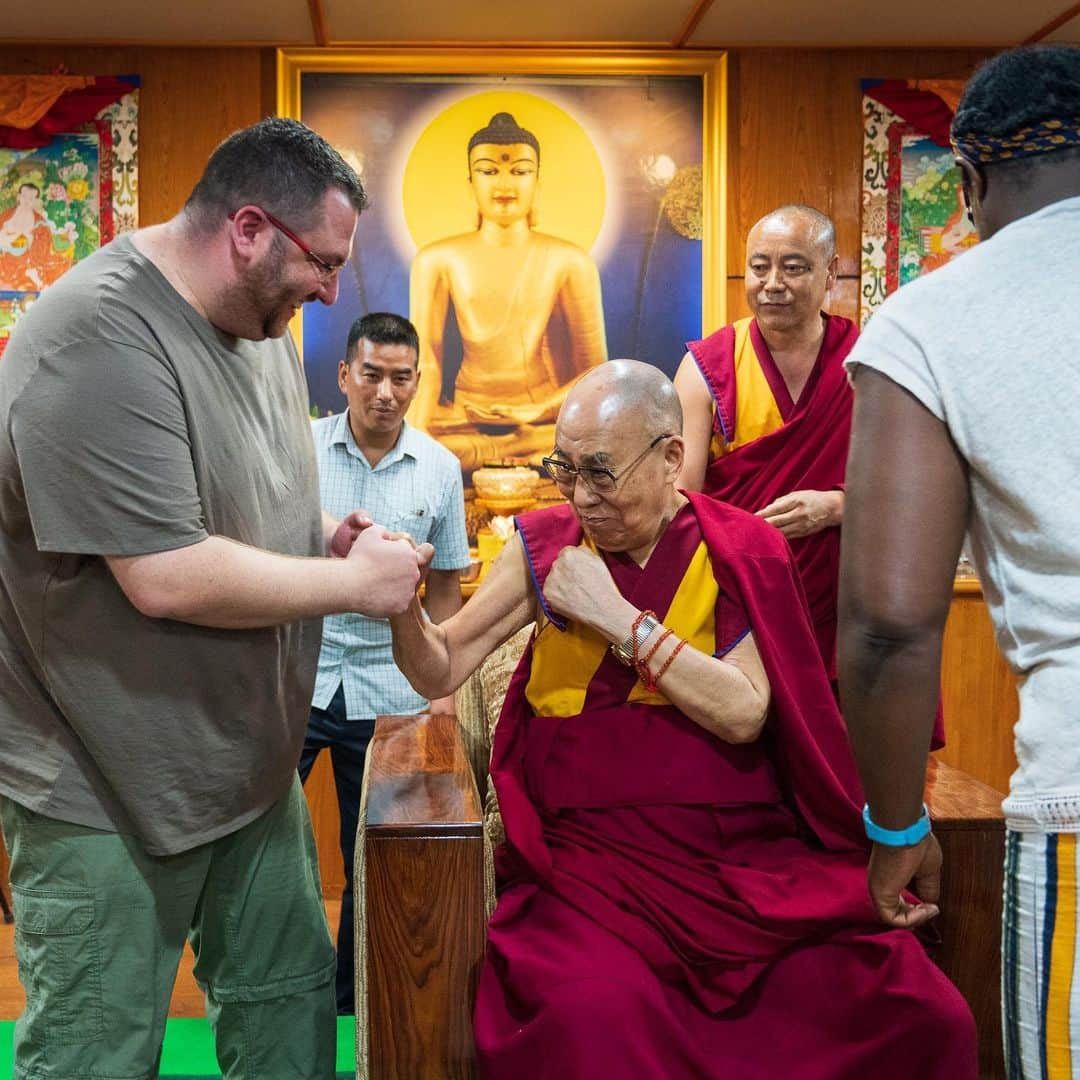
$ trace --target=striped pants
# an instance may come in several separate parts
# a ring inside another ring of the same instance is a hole
[[[1080,1080],[1080,978],[1074,977],[1077,961],[1076,938],[1077,923],[1078,833],[1019,832],[1007,831],[1004,887],[1002,989],[1004,1049],[1008,1080]]]

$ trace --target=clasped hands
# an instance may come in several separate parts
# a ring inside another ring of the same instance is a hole
[[[366,510],[358,509],[347,514],[333,534],[329,547],[331,557],[367,561],[374,574],[371,602],[365,608],[366,613],[398,614],[404,610],[423,582],[434,554],[434,547],[428,543],[419,544],[407,533],[391,531],[377,524]]]

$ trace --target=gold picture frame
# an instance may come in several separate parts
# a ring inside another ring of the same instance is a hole
[[[302,83],[305,75],[355,74],[437,81],[474,77],[503,80],[569,77],[602,81],[622,78],[657,79],[683,76],[701,80],[701,337],[726,324],[727,124],[727,53],[720,51],[692,51],[661,50],[514,48],[508,49],[452,47],[417,50],[387,47],[378,48],[277,49],[277,113],[282,116],[303,119]],[[298,316],[291,329],[303,356],[302,316]]]

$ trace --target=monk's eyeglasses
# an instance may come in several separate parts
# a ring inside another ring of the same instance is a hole
[[[318,277],[324,282],[330,282],[343,268],[346,263],[331,264],[311,250],[309,246],[285,224],[261,207],[257,207],[270,224],[298,247],[315,269]],[[236,215],[230,214],[230,220]]]
[[[616,474],[613,470],[600,466],[574,466],[560,458],[552,457],[543,457],[542,462],[545,472],[556,484],[564,495],[570,496],[578,479],[582,481],[588,490],[596,494],[604,495],[613,493],[616,489],[619,481],[624,478],[658,445],[664,440],[673,437],[669,432],[658,436],[635,458]]]

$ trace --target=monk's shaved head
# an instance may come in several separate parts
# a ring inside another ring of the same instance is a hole
[[[757,221],[748,234],[748,250],[752,250],[753,240],[763,231],[773,228],[794,228],[800,231],[805,230],[805,238],[816,247],[824,261],[829,262],[836,253],[836,243],[835,226],[829,217],[815,208],[799,204],[790,204],[775,209]]]
[[[767,214],[754,225],[747,238],[745,285],[748,304],[766,341],[772,349],[785,348],[783,337],[802,336],[812,341],[821,332],[821,317],[829,291],[834,287],[838,265],[834,225],[826,215],[811,207],[800,205],[785,205]]]
[[[682,411],[679,399],[671,380],[653,365],[620,358],[593,367],[576,382],[565,397],[557,422],[554,455],[573,470],[573,478],[554,476],[590,540],[605,551],[648,552],[685,499],[674,487],[683,466]]]
[[[654,365],[630,359],[616,359],[591,368],[570,390],[560,411],[559,424],[589,422],[603,428],[624,427],[629,431],[649,435],[669,434],[682,435],[682,408],[672,381]]]

